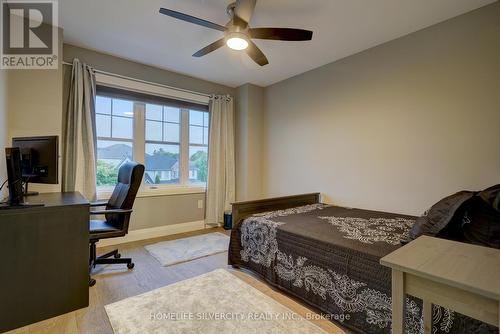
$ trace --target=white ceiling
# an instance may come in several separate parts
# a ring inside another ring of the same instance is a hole
[[[285,42],[255,40],[257,44],[268,57],[270,64],[263,67],[257,65],[243,52],[234,51],[224,47],[202,58],[195,58],[190,55],[221,37],[223,33],[158,14],[159,7],[165,7],[225,25],[228,20],[225,10],[229,0],[60,0],[60,18],[66,43],[84,47],[143,63],[234,87],[247,83],[266,86],[377,45],[483,6],[496,0],[258,0],[251,27],[290,27],[314,30],[313,40],[309,42]]]

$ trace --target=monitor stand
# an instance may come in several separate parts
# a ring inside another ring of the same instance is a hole
[[[29,181],[26,181],[25,184],[25,188],[23,194],[23,196],[27,197],[30,196],[34,196],[39,195],[39,192],[33,191],[28,191],[28,187]]]

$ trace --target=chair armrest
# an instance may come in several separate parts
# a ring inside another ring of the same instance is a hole
[[[105,206],[109,203],[106,201],[103,201],[99,202],[92,202],[90,203],[90,207],[94,207]]]
[[[128,210],[122,209],[112,209],[108,210],[104,210],[94,211],[90,211],[90,215],[96,215],[113,214],[126,214],[131,213],[134,211],[131,209],[126,209]]]

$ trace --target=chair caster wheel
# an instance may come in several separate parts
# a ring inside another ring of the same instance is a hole
[[[114,258],[119,259],[117,258],[121,258],[121,254],[118,253],[114,255]]]
[[[91,278],[89,278],[89,287],[91,287],[95,285],[96,284],[96,280]]]
[[[133,269],[134,267],[134,263],[128,263],[127,266],[128,269]]]

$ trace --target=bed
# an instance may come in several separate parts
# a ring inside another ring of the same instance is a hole
[[[391,323],[391,270],[380,265],[378,260],[401,246],[401,241],[408,233],[417,217],[398,214],[357,209],[321,204],[319,193],[300,195],[237,203],[233,204],[233,226],[229,250],[229,265],[252,271],[274,286],[296,297],[317,309],[327,318],[355,331],[365,333],[390,333]],[[497,333],[497,329],[438,306],[433,306],[433,333]],[[407,333],[423,333],[421,301],[410,297],[406,299],[405,324]]]

